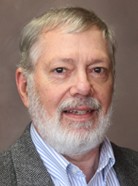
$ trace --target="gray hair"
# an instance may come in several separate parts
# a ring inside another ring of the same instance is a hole
[[[71,8],[52,9],[48,11],[44,14],[43,15],[33,19],[32,21],[25,26],[23,30],[22,35],[20,42],[20,45],[21,59],[17,67],[21,67],[25,75],[31,74],[31,72],[33,72],[34,67],[37,60],[35,56],[35,52],[36,54],[38,52],[32,50],[37,50],[39,49],[33,46],[37,46],[37,42],[38,42],[42,32],[44,31],[46,32],[54,29],[63,27],[63,29],[67,31],[69,33],[81,32],[85,31],[89,29],[93,26],[95,26],[100,30],[103,32],[104,36],[108,43],[109,49],[110,58],[112,63],[113,69],[114,71],[115,61],[115,44],[113,35],[111,31],[108,27],[106,23],[97,16],[93,11],[89,11],[85,9],[77,7],[69,7]],[[32,57],[32,56],[34,53],[34,57]]]

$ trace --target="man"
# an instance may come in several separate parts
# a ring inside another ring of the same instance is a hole
[[[105,137],[107,129],[110,125],[110,120],[112,109],[112,97],[114,88],[115,72],[115,51],[114,40],[111,32],[105,23],[93,12],[80,8],[64,8],[49,11],[40,17],[33,19],[23,30],[20,46],[21,54],[21,59],[16,72],[16,81],[19,93],[24,104],[29,110],[32,121],[22,136],[8,151],[3,153],[0,158],[0,174],[1,186],[50,186],[54,185],[59,186],[86,186],[84,185],[107,186],[136,186],[138,183],[138,157],[136,152],[123,148],[121,148],[113,144]]]

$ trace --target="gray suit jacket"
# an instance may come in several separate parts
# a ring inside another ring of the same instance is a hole
[[[31,139],[29,131],[29,127],[27,129],[23,135],[9,150],[5,152],[0,155],[0,186],[52,186],[54,185],[47,171],[44,166],[42,161],[39,157],[39,156]],[[118,177],[121,186],[137,186],[138,184],[138,153],[124,148],[121,148],[113,144],[112,144],[114,152],[116,159],[116,163],[114,167]]]

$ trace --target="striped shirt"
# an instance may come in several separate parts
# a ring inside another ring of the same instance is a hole
[[[54,184],[54,185],[59,186],[120,186],[117,176],[113,167],[115,160],[112,148],[110,143],[108,139],[106,138],[103,143],[101,150],[98,168],[94,175],[88,183],[87,184],[85,176],[83,173],[79,168],[71,163],[60,154],[59,154],[50,146],[44,142],[37,132],[33,126],[32,124],[31,127],[31,137],[34,144],[38,153],[51,177]]]

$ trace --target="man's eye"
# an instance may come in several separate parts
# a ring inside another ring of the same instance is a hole
[[[63,73],[67,70],[65,68],[59,67],[54,70],[56,73]]]
[[[95,67],[93,71],[96,73],[100,73],[98,74],[103,73],[105,72],[105,69],[101,67],[96,67],[96,69]]]

